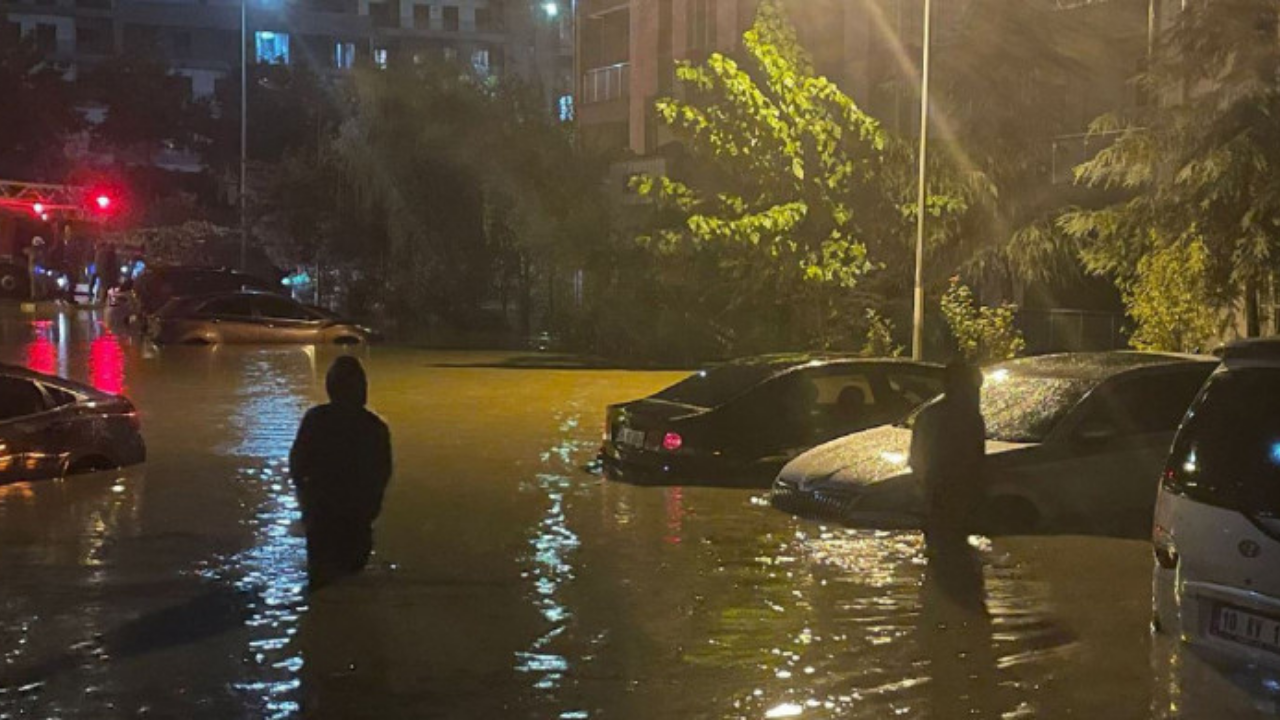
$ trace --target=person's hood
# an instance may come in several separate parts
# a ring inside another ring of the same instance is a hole
[[[367,378],[361,365],[353,359],[349,363],[344,356],[335,362],[326,376],[326,389],[332,404],[345,406],[363,407],[367,401]]]
[[[801,491],[832,490],[848,492],[883,483],[892,479],[910,477],[909,455],[912,433],[910,429],[892,425],[886,425],[845,436],[818,446],[798,456],[785,466],[776,480]],[[986,452],[989,457],[1029,447],[1025,444],[987,440]]]

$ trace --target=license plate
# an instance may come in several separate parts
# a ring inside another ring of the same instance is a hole
[[[1254,613],[1234,606],[1215,603],[1209,631],[1214,635],[1231,641],[1266,650],[1280,654],[1280,619]]]
[[[616,434],[616,441],[620,444],[628,445],[636,447],[643,447],[645,439],[645,432],[625,427],[619,428]]]

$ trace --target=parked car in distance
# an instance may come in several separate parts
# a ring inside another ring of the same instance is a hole
[[[1007,361],[985,369],[981,408],[987,428],[985,494],[974,526],[981,531],[1003,533],[1047,531],[1123,531],[1140,535],[1151,523],[1157,479],[1178,423],[1217,362],[1212,358],[1140,352],[1062,353]],[[900,526],[918,525],[924,513],[924,494],[908,463],[911,429],[909,422],[865,431],[816,447],[785,466],[774,482],[770,500],[776,508],[797,514],[858,524]]]
[[[146,453],[136,409],[128,399],[101,392],[79,383],[38,373],[15,366],[0,364],[0,484],[62,477],[70,474],[128,466],[146,461]]]
[[[893,359],[866,359],[835,355],[775,355],[741,359],[703,370],[647,398],[608,406],[600,458],[611,477],[639,482],[708,482],[766,486],[786,460],[819,442],[877,425],[900,420],[913,408],[941,392],[941,366]]]
[[[322,344],[360,344],[375,338],[375,333],[370,329],[339,318],[329,312],[304,305],[286,297],[263,292],[225,292],[207,295],[174,299],[164,306],[148,324],[147,334],[159,344],[281,343]]]
[[[1222,363],[1193,404],[1175,439],[1160,484],[1153,528],[1155,626],[1192,646],[1233,662],[1280,669],[1280,338],[1238,342],[1225,349]]]
[[[145,319],[153,315],[168,302],[175,298],[245,290],[278,293],[282,294],[282,287],[251,275],[228,269],[185,266],[170,266],[166,267],[149,267],[142,271],[130,287],[117,288],[108,294],[108,305],[125,309],[130,316]]]

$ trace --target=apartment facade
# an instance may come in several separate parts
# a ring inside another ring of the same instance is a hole
[[[249,62],[307,64],[319,71],[344,71],[364,62],[379,66],[439,59],[460,62],[482,76],[514,73],[543,87],[550,102],[572,92],[572,23],[566,0],[317,0],[244,0]],[[238,0],[0,0],[0,42],[10,42],[27,34],[73,73],[106,58],[133,50],[160,53],[176,74],[188,79],[193,96],[212,96],[218,83],[230,79],[238,83],[242,6]]]

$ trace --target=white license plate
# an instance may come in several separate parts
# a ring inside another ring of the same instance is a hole
[[[636,447],[643,447],[645,439],[645,432],[625,427],[618,429],[616,436],[616,441],[620,444],[628,445]]]
[[[1214,605],[1209,631],[1214,635],[1228,640],[1277,653],[1280,653],[1280,619],[1257,614],[1234,606],[1219,603]]]

